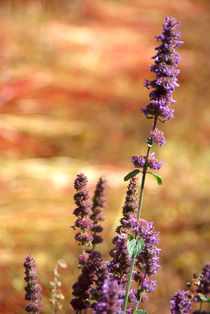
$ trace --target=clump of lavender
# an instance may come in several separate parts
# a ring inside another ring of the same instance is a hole
[[[106,314],[104,313],[114,314],[119,313],[121,309],[119,299],[119,288],[116,280],[107,280],[104,282],[103,289],[103,294],[101,298],[99,300],[96,306],[96,311],[93,313],[95,314],[100,314],[98,313]]]
[[[103,240],[102,236],[97,233],[99,233],[103,232],[103,228],[99,222],[104,220],[103,210],[107,207],[106,200],[106,194],[107,182],[105,178],[101,177],[98,182],[96,186],[96,188],[92,202],[93,203],[92,208],[92,213],[90,217],[93,223],[93,225],[91,229],[93,238],[92,245],[93,243],[93,248],[95,248],[95,245],[101,243]]]
[[[53,309],[52,314],[56,314],[58,311],[62,309],[61,299],[62,300],[64,300],[64,296],[60,288],[61,286],[61,281],[59,280],[60,274],[58,273],[58,269],[59,265],[61,268],[67,268],[67,266],[64,260],[58,260],[58,261],[54,270],[54,279],[51,283],[50,281],[51,290],[51,294],[50,303],[52,303],[53,307]]]
[[[83,174],[82,173],[78,175],[74,183],[74,186],[77,192],[74,196],[75,203],[78,207],[73,212],[76,217],[78,217],[75,223],[74,229],[75,228],[80,228],[81,230],[80,232],[75,235],[75,239],[78,243],[82,245],[83,250],[83,254],[85,254],[85,245],[86,245],[92,242],[93,238],[90,232],[90,231],[93,226],[93,224],[90,218],[91,212],[91,206],[89,193],[87,183],[88,185],[88,182],[87,177]]]
[[[191,301],[188,297],[189,291],[187,291],[179,290],[172,299],[171,302],[170,300],[172,306],[170,310],[171,310],[171,314],[176,314],[189,313],[191,309]]]
[[[43,311],[43,305],[41,302],[41,287],[39,283],[39,278],[37,273],[36,266],[34,258],[30,255],[28,256],[27,256],[24,263],[25,271],[25,278],[24,278],[27,284],[25,288],[26,293],[25,296],[25,300],[33,302],[31,303],[26,305],[25,309],[27,313],[28,312],[39,313]]]

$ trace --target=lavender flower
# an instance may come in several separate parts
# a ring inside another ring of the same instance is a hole
[[[115,238],[115,248],[110,251],[110,255],[112,258],[112,260],[108,262],[108,269],[110,273],[111,278],[118,280],[118,284],[122,284],[123,287],[127,282],[127,274],[129,273],[130,267],[130,258],[128,253],[127,242],[127,236],[126,234],[122,234]]]
[[[37,273],[35,261],[31,255],[30,255],[26,257],[24,265],[26,271],[25,272],[26,277],[24,278],[27,283],[27,285],[25,288],[26,293],[25,296],[25,300],[32,301],[32,304],[27,304],[25,308],[26,312],[30,312],[39,313],[44,310],[43,309],[43,304],[40,302],[41,298],[41,286],[40,286],[38,278],[39,278]]]
[[[76,298],[72,299],[70,303],[74,309],[76,311],[80,311],[91,307],[89,300],[91,297],[91,290],[92,286],[94,283],[95,272],[97,268],[98,262],[97,263],[98,256],[95,251],[92,251],[89,255],[87,260],[82,269],[82,272],[77,281],[73,286],[73,293],[72,293]]]
[[[150,134],[151,136],[151,140],[156,143],[160,145],[161,146],[165,144],[166,142],[164,137],[164,133],[159,130],[156,127],[153,132],[152,130]]]
[[[111,250],[110,255],[112,259],[108,264],[108,268],[110,273],[112,274],[113,278],[118,280],[118,284],[122,284],[122,287],[126,282],[126,277],[129,272],[130,268],[130,260],[128,252],[127,243],[127,234],[133,233],[133,228],[136,221],[134,217],[137,211],[137,203],[138,181],[138,177],[133,177],[130,181],[127,190],[125,201],[123,208],[123,216],[120,221],[121,225],[117,227],[116,232],[119,234],[113,240],[114,245],[115,243],[115,248]]]
[[[187,291],[179,290],[172,299],[171,302],[170,300],[172,306],[170,310],[171,310],[171,314],[177,314],[190,313],[191,307],[191,300],[187,297],[189,293],[189,291]]]
[[[107,280],[104,282],[103,289],[103,295],[99,300],[96,305],[96,311],[93,313],[95,314],[100,314],[98,313],[106,314],[104,313],[115,314],[119,312],[120,312],[119,295],[119,290],[116,279],[111,281]]]
[[[77,242],[81,243],[83,247],[83,252],[84,250],[84,246],[89,243],[92,242],[93,238],[91,234],[88,232],[93,226],[93,224],[90,218],[89,218],[91,214],[91,206],[87,183],[88,183],[87,177],[83,174],[82,173],[78,175],[74,183],[74,186],[77,192],[74,196],[74,198],[75,202],[78,207],[73,211],[74,215],[79,218],[76,220],[74,228],[76,227],[81,229],[81,231],[75,235],[75,238]]]
[[[153,153],[149,155],[148,160],[147,166],[152,169],[157,170],[158,170],[162,167],[163,163],[164,162],[160,162],[155,158],[155,154],[153,151]],[[140,155],[139,157],[137,156],[132,156],[132,163],[134,164],[135,168],[143,168],[145,166],[146,158],[147,156]]]
[[[133,222],[132,224],[133,219],[133,216],[136,214],[137,210],[137,203],[138,183],[138,179],[137,177],[133,177],[130,181],[130,182],[127,189],[125,201],[123,208],[123,216],[120,221],[121,223],[121,225],[117,227],[116,232],[119,234],[123,233],[126,234],[130,232],[133,227]],[[112,240],[115,241],[115,240],[116,239]]]
[[[133,276],[134,280],[138,282],[140,288],[149,293],[156,289],[156,281],[151,279],[151,278],[157,271],[160,267],[159,262],[159,258],[158,256],[161,250],[155,246],[160,242],[157,238],[159,233],[154,231],[153,223],[141,219],[136,223],[138,224],[139,232],[140,237],[144,240],[145,246],[143,250],[136,258],[135,265],[138,271],[135,271]]]
[[[95,251],[96,252],[98,257],[95,261],[95,262],[97,265],[97,267],[95,271],[94,288],[91,289],[91,293],[92,299],[97,300],[103,295],[103,287],[104,283],[108,276],[108,272],[106,263],[103,262],[101,255],[99,252]],[[95,304],[93,304],[93,309],[95,306]]]
[[[163,33],[155,38],[162,43],[156,48],[157,54],[153,57],[155,64],[151,66],[151,71],[156,74],[156,78],[150,81],[146,80],[145,86],[149,89],[150,87],[154,89],[150,94],[150,101],[142,111],[147,117],[151,117],[155,119],[159,117],[168,120],[173,117],[173,110],[167,107],[175,102],[172,97],[172,93],[178,85],[176,76],[181,72],[175,68],[180,60],[178,55],[175,50],[177,48],[183,43],[179,40],[180,36],[180,32],[175,28],[180,26],[180,23],[177,22],[175,18],[166,17],[165,22],[163,26]]]
[[[103,238],[99,235],[96,233],[100,233],[103,231],[103,227],[99,224],[99,222],[104,220],[103,212],[106,207],[107,207],[106,200],[106,194],[107,182],[105,178],[101,177],[98,182],[96,186],[96,188],[93,199],[92,211],[92,215],[90,217],[93,223],[93,225],[91,229],[93,237],[93,241],[92,242],[93,246],[103,241]]]

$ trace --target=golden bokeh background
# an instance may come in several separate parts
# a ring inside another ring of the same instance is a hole
[[[145,140],[151,130],[151,121],[145,119],[138,108],[144,107],[148,100],[148,91],[144,86],[144,80],[153,78],[149,68],[156,44],[154,37],[160,33],[166,15],[176,17],[181,23],[182,40],[186,43],[178,49],[182,59],[179,67],[182,73],[179,77],[180,88],[175,91],[175,118],[159,126],[165,133],[167,144],[162,147],[154,146],[157,158],[165,163],[159,174],[164,178],[164,186],[158,186],[153,178],[147,177],[142,214],[143,218],[154,222],[155,230],[160,231],[161,269],[157,275],[158,289],[152,293],[145,308],[150,314],[169,313],[170,299],[178,289],[185,289],[187,281],[191,280],[193,273],[201,270],[203,264],[209,260],[209,231],[210,177],[209,172],[210,156],[209,55],[210,48],[208,19],[210,6],[209,0],[126,0],[53,0],[13,0],[0,2],[0,179],[0,301],[3,313],[24,313],[24,270],[22,266],[26,256],[31,253],[36,260],[42,287],[46,313],[51,313],[49,302],[49,283],[52,279],[52,272],[57,260],[63,258],[69,267],[62,271],[63,292],[65,296],[63,313],[72,313],[69,303],[71,296],[71,287],[80,272],[76,268],[80,248],[75,246],[74,233],[70,226],[74,224],[73,182],[77,173],[83,172],[88,176],[91,197],[98,178],[105,173],[108,182],[106,220],[104,224],[104,243],[98,247],[106,259],[112,246],[111,242],[120,217],[126,189],[123,178],[132,168],[130,157],[137,154],[144,154],[146,150]]]

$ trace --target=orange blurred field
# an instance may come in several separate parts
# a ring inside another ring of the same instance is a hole
[[[145,190],[142,217],[154,222],[156,230],[160,232],[161,262],[162,268],[157,275],[158,289],[152,293],[145,308],[150,314],[169,313],[170,299],[178,289],[185,289],[187,281],[191,280],[193,273],[201,270],[203,264],[210,259],[209,247],[210,235],[209,231],[210,183],[209,169],[210,151],[209,54],[210,47],[208,21],[209,1],[188,0],[112,1],[95,0],[65,1],[14,1],[0,2],[0,155],[0,278],[0,313],[24,313],[24,274],[23,263],[26,256],[31,253],[36,260],[41,283],[43,287],[44,313],[51,313],[49,302],[49,282],[52,278],[52,272],[57,260],[63,258],[69,267],[62,271],[63,291],[65,298],[63,313],[72,313],[69,303],[71,296],[71,287],[80,272],[76,268],[80,250],[74,243],[74,233],[70,226],[74,224],[73,182],[77,173],[84,172],[88,177],[92,196],[98,177],[105,174],[108,181],[106,220],[104,224],[104,243],[99,246],[106,259],[112,246],[112,238],[120,217],[126,189],[123,178],[132,168],[130,157],[137,154],[144,154],[146,150],[145,141],[151,127],[151,120],[146,120],[139,109],[148,102],[148,92],[144,86],[144,80],[152,77],[149,67],[156,43],[154,37],[160,33],[166,15],[176,17],[181,23],[182,40],[186,43],[178,50],[181,56],[179,83],[181,87],[175,91],[175,119],[159,126],[165,133],[167,144],[163,147],[154,147],[158,159],[165,162],[160,174],[164,180],[164,186],[159,186],[148,176]]]

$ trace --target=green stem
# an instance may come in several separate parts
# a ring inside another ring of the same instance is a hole
[[[127,304],[128,300],[128,296],[130,287],[130,282],[131,284],[132,275],[134,266],[134,262],[135,260],[136,259],[132,258],[131,263],[129,275],[127,284],[125,297],[123,307],[123,311],[126,311]]]
[[[142,179],[141,184],[139,201],[138,206],[137,216],[137,220],[139,220],[140,219],[143,196],[145,181],[147,171],[149,154],[152,146],[152,144],[150,145],[148,145],[147,153],[143,170]],[[130,270],[127,284],[125,298],[124,297],[123,311],[126,312],[127,305],[128,301],[128,297],[131,283],[132,275],[134,266],[135,258],[136,257],[132,257],[131,262]],[[157,121],[157,116],[154,121],[154,122],[152,130],[154,131]]]

